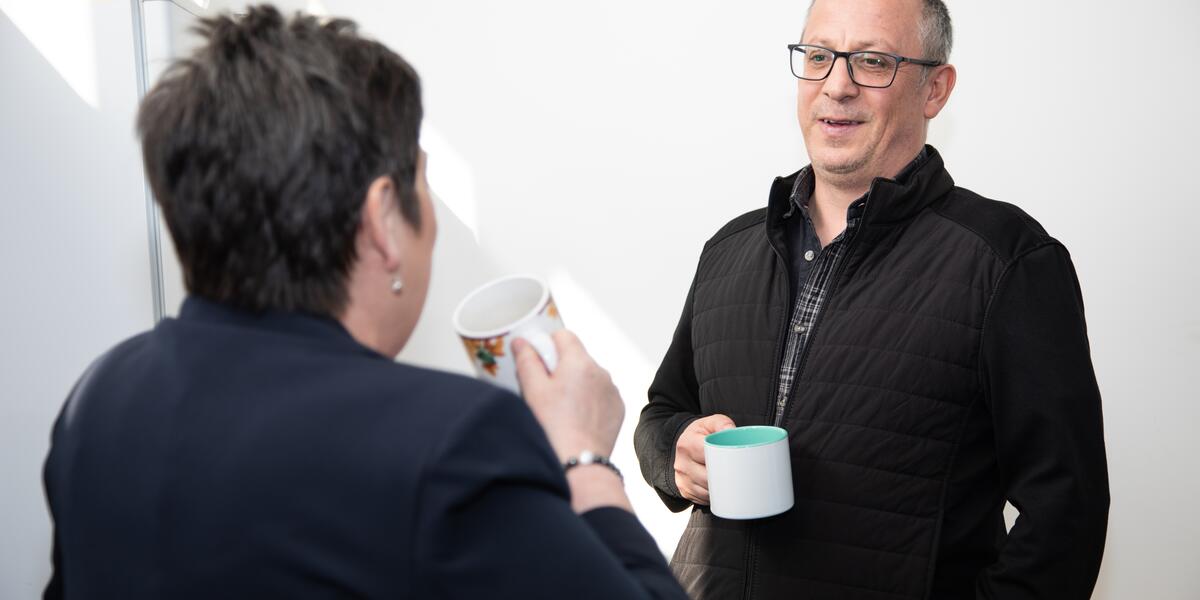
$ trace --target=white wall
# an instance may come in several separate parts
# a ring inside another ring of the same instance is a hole
[[[152,324],[145,209],[139,154],[131,126],[136,94],[132,54],[131,21],[128,2],[66,1],[47,11],[48,2],[0,0],[0,159],[0,286],[0,480],[0,599],[38,598],[49,573],[50,542],[49,525],[39,474],[48,445],[51,424],[72,384],[88,363],[116,341]]]
[[[807,2],[772,0],[734,4],[714,0],[586,3],[525,0],[510,2],[388,2],[325,0],[329,13],[348,16],[413,62],[424,78],[431,182],[437,195],[440,231],[432,296],[405,359],[465,372],[468,366],[448,326],[449,313],[462,293],[491,276],[519,270],[549,277],[567,323],[613,373],[626,398],[628,418],[616,455],[639,513],[667,552],[673,547],[683,520],[668,513],[638,477],[630,436],[646,388],[670,338],[702,244],[726,219],[762,205],[771,179],[805,164],[784,45],[798,37]],[[949,1],[957,32],[958,90],[930,133],[958,182],[980,193],[1021,205],[1071,249],[1084,288],[1094,359],[1104,398],[1113,499],[1108,548],[1096,599],[1185,599],[1200,596],[1197,505],[1200,501],[1192,428],[1200,417],[1187,373],[1200,364],[1200,317],[1195,313],[1200,245],[1185,227],[1200,220],[1189,172],[1200,132],[1196,89],[1187,67],[1200,52],[1200,6],[1189,0],[1148,0],[1139,4],[1074,0],[994,2]],[[140,173],[132,137],[132,79],[127,2],[79,2],[94,21],[91,41],[101,89],[99,109],[83,103],[14,26],[17,0],[0,0],[4,93],[0,97],[0,165],[7,216],[3,221],[3,401],[1,405],[0,598],[28,598],[44,578],[48,531],[37,476],[50,422],[74,376],[105,346],[150,323]]]

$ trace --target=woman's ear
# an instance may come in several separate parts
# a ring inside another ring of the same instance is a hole
[[[399,237],[405,233],[399,222],[400,217],[395,184],[390,176],[381,176],[370,182],[361,212],[361,226],[367,250],[376,253],[387,271],[391,272],[399,269],[401,262],[401,241]]]

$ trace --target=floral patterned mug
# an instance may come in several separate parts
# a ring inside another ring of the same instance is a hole
[[[495,280],[476,289],[464,298],[453,313],[453,324],[462,341],[478,377],[520,394],[511,342],[522,337],[536,350],[549,370],[553,371],[557,363],[557,354],[550,334],[564,326],[547,286],[541,279],[526,275],[514,275]]]

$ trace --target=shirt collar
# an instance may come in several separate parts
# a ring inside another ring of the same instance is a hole
[[[797,175],[790,198],[790,205],[788,211],[783,215],[784,219],[791,217],[796,210],[800,210],[805,219],[810,218],[808,206],[814,187],[814,178],[812,174],[812,168],[811,164],[802,169]],[[928,146],[922,146],[916,157],[905,166],[893,180],[904,184],[928,156]],[[868,195],[865,194],[848,207],[847,215],[848,221],[855,219],[860,216]]]

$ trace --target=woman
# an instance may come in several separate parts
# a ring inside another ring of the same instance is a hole
[[[417,139],[422,112],[417,76],[404,61],[381,45],[358,37],[351,22],[282,17],[274,8],[260,6],[238,20],[223,17],[203,22],[204,47],[169,71],[144,101],[138,117],[146,170],[178,252],[189,294],[178,316],[118,345],[95,362],[77,383],[56,424],[44,477],[55,526],[54,572],[47,598],[375,598],[498,597],[595,598],[684,597],[651,539],[635,520],[616,470],[598,461],[565,470],[562,465],[587,453],[610,454],[624,408],[610,380],[569,332],[556,336],[561,364],[552,376],[528,347],[517,347],[520,375],[529,406],[502,389],[462,377],[393,363],[414,328],[426,295],[436,228]]]

